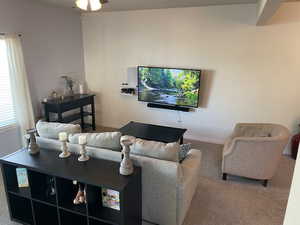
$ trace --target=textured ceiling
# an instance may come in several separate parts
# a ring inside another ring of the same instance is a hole
[[[193,7],[202,6],[215,5],[238,4],[256,3],[258,0],[109,0],[109,2],[103,6],[103,11],[116,11],[127,10],[150,9],[169,8],[188,7]],[[54,5],[64,7],[72,8],[75,4],[75,0],[35,0],[40,1],[48,3]]]

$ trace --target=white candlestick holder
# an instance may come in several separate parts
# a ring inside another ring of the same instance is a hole
[[[119,169],[120,174],[127,176],[127,175],[131,175],[134,171],[133,163],[132,162],[130,158],[130,147],[133,143],[128,139],[120,141],[122,142],[123,149],[122,150],[123,156],[123,160],[121,161],[120,170]]]
[[[78,161],[82,162],[87,161],[91,158],[87,155],[86,147],[85,144],[81,144],[80,157],[79,156]]]
[[[62,151],[59,155],[60,158],[66,158],[70,156],[72,154],[68,151],[67,142],[68,141],[61,141],[62,144],[61,149]]]

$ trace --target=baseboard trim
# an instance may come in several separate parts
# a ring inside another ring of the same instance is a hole
[[[187,135],[183,138],[186,140],[198,141],[208,143],[222,145],[224,145],[225,142],[222,140],[214,138],[206,137],[202,137],[196,138],[192,136]]]

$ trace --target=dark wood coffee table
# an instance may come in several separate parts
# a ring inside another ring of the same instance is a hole
[[[126,125],[119,129],[119,130],[122,134],[123,135],[130,135],[139,138],[147,140],[151,140],[163,142],[168,143],[180,141],[180,144],[184,143],[183,142],[183,136],[187,129],[177,128],[147,124],[135,122],[131,121]]]

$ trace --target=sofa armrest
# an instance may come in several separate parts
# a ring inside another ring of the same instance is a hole
[[[197,188],[200,175],[201,157],[202,155],[200,150],[197,150],[193,149],[191,150],[190,150],[187,156],[180,165],[181,170],[181,174],[180,178],[178,182],[177,205],[177,224],[180,225],[183,223],[185,217]]]
[[[182,162],[181,165],[183,169],[183,171],[199,169],[201,161],[202,154],[200,150],[192,149],[188,152],[188,153],[186,157]]]

